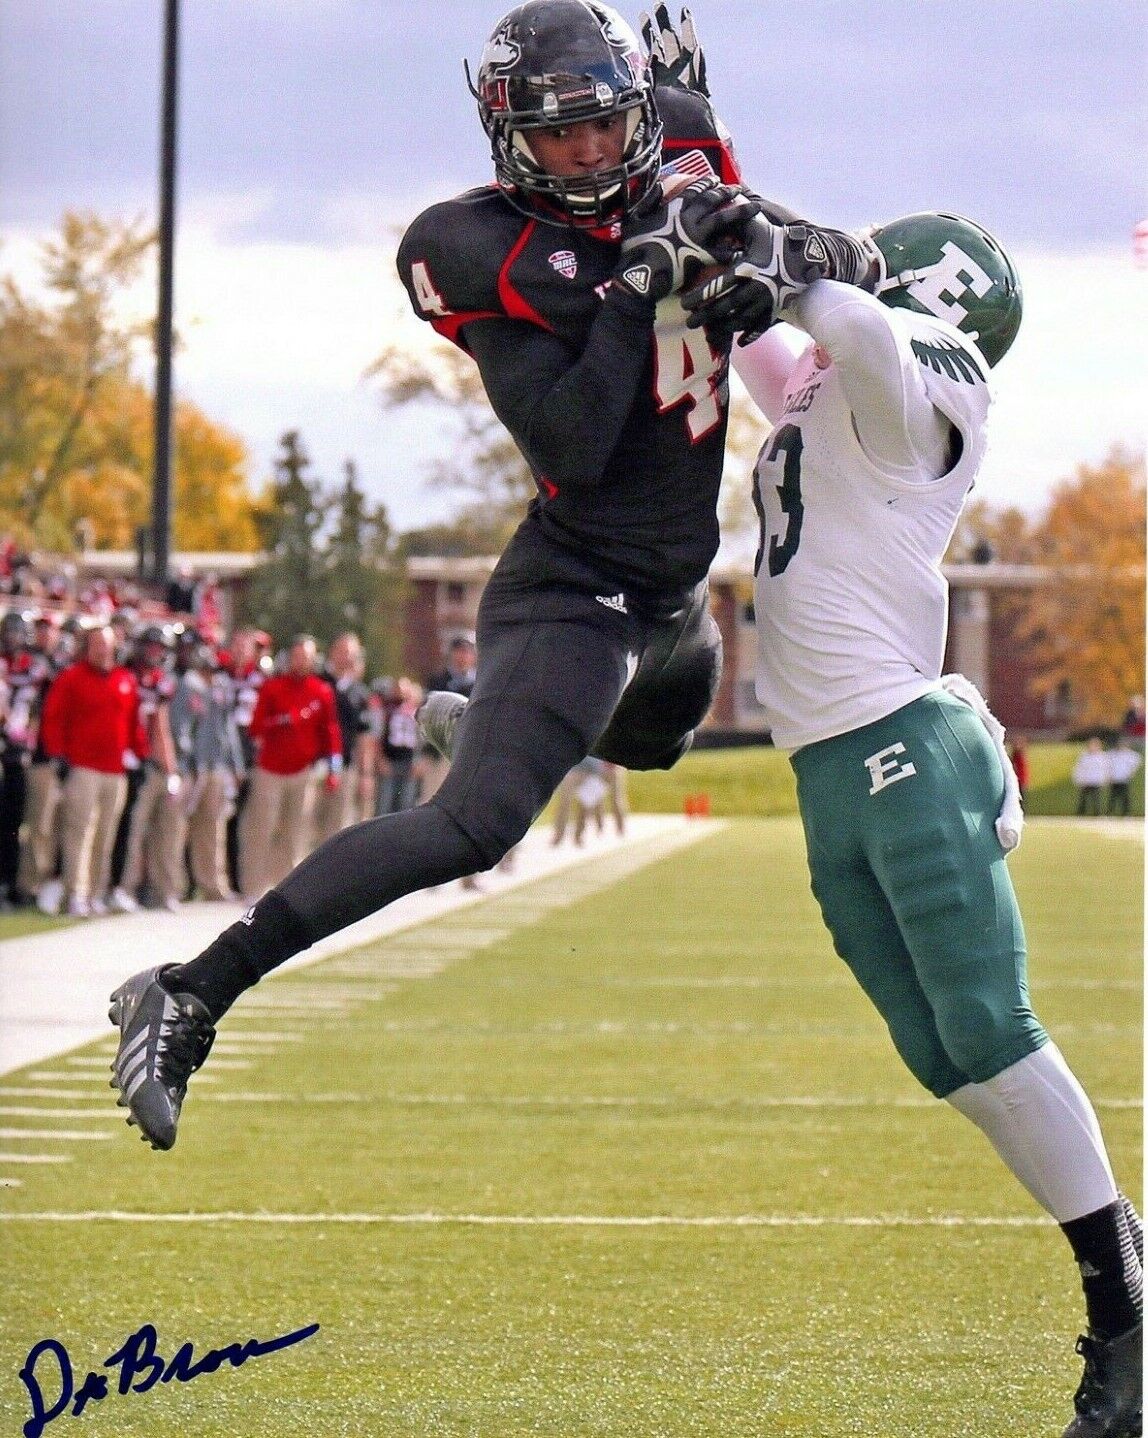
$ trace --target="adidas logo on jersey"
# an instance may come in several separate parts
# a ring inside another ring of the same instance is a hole
[[[595,595],[596,601],[608,608],[624,614],[629,613],[626,605],[624,592],[611,596]]]
[[[623,272],[622,277],[626,284],[639,294],[644,295],[648,293],[651,280],[651,271],[648,265],[643,264],[633,266]]]

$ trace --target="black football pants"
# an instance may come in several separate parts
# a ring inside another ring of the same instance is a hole
[[[705,583],[663,606],[643,605],[576,570],[542,579],[514,563],[502,563],[488,584],[478,616],[478,680],[457,729],[451,772],[429,804],[361,823],[331,838],[277,887],[314,942],[405,894],[492,867],[525,834],[567,772],[590,752],[631,769],[669,768],[686,751],[715,694],[721,667],[721,635],[708,609]]]

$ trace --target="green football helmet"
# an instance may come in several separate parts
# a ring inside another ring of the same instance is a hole
[[[999,243],[985,230],[970,220],[945,212],[923,212],[907,216],[876,228],[869,237],[882,256],[884,273],[875,290],[882,302],[946,320],[974,340],[989,365],[994,366],[1006,353],[1018,331],[1022,315],[1022,291],[1015,265]]]

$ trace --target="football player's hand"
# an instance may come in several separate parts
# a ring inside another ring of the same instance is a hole
[[[656,301],[684,288],[691,272],[723,261],[709,245],[714,237],[713,217],[727,202],[728,188],[710,180],[699,180],[673,191],[669,200],[659,186],[624,222],[620,260],[612,281],[631,294]]]
[[[719,274],[685,293],[682,298],[690,327],[705,326],[725,335],[741,331],[739,343],[746,345],[766,331],[778,318],[787,301],[830,270],[829,255],[818,233],[807,225],[773,225],[757,214],[743,230],[745,247],[741,254]]]
[[[653,19],[643,11],[640,17],[642,37],[649,54],[650,72],[655,87],[670,85],[709,97],[705,59],[696,35],[692,16],[688,8],[681,11],[680,30],[675,30],[666,5],[662,2],[655,7]]]

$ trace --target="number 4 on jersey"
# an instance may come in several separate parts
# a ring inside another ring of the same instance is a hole
[[[427,314],[444,317],[451,313],[440,294],[435,288],[426,264],[422,261],[415,261],[411,267],[411,274],[414,291],[420,307]]]
[[[682,322],[662,323],[662,312],[671,302],[664,301],[659,307],[659,321],[655,327],[655,367],[654,386],[659,412],[663,413],[684,401],[690,406],[685,425],[692,441],[696,443],[721,423],[723,411],[719,384],[723,371],[723,357],[713,351],[701,328],[689,329],[684,322],[684,311],[678,306]]]

